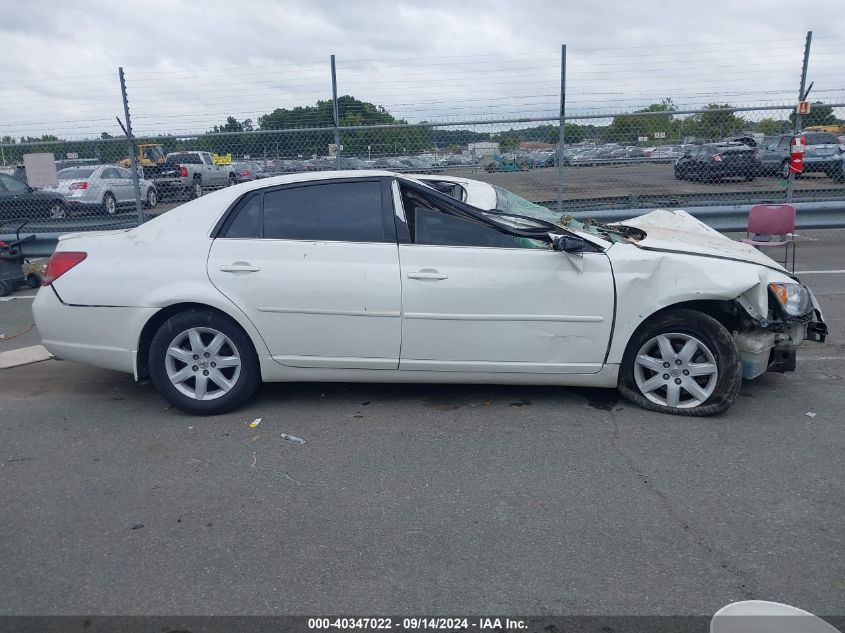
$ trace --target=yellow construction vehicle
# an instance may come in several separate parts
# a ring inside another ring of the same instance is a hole
[[[827,132],[832,133],[837,135],[841,135],[845,134],[845,125],[815,125],[804,128],[804,131],[821,132]]]
[[[136,161],[139,166],[146,170],[151,169],[153,171],[165,163],[165,152],[160,144],[139,144],[137,147]],[[129,158],[125,158],[119,162],[120,166],[126,168],[130,167],[131,163]]]

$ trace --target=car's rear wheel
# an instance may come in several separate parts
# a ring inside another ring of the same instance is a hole
[[[192,196],[197,199],[203,195],[203,187],[201,178],[194,178],[192,186]]]
[[[229,411],[243,404],[254,392],[260,381],[257,357],[249,338],[241,328],[227,317],[212,310],[192,309],[175,315],[166,321],[155,334],[150,347],[149,362],[151,379],[161,395],[173,405],[191,414],[212,415]]]
[[[782,162],[779,170],[779,174],[782,179],[788,179],[790,171],[789,168],[790,165],[788,159]]]
[[[115,215],[117,211],[117,206],[116,199],[113,194],[107,192],[104,196],[102,205],[105,213],[109,215]]]
[[[156,207],[158,202],[158,193],[155,187],[150,186],[147,193],[147,197],[146,206],[151,209]]]
[[[740,359],[733,340],[727,329],[713,317],[694,310],[678,309],[658,316],[640,327],[630,341],[623,357],[619,380],[619,391],[627,399],[647,409],[665,413],[693,416],[706,416],[718,414],[728,409],[736,399],[742,379]]]

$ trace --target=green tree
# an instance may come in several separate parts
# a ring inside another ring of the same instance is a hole
[[[710,103],[704,111],[689,118],[685,124],[684,129],[703,139],[718,139],[741,132],[749,125],[743,118],[736,115],[729,104]]]
[[[611,124],[603,128],[600,135],[603,141],[630,144],[636,144],[640,136],[647,136],[653,140],[655,133],[662,133],[666,139],[674,138],[677,125],[672,112],[678,110],[671,99],[667,98],[658,103],[653,104],[632,114],[614,117]]]
[[[841,124],[844,122],[836,117],[831,106],[818,102],[812,102],[810,113],[806,115],[802,115],[802,127],[824,125],[834,125]],[[796,112],[792,111],[789,116],[790,127],[794,128]]]
[[[755,124],[754,130],[767,136],[779,134],[788,129],[789,122],[784,120],[778,120],[768,117],[762,119]]]

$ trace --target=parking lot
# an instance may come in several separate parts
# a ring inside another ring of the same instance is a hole
[[[6,519],[0,523],[0,610],[7,614],[236,614],[353,613],[710,614],[734,599],[761,598],[796,604],[816,614],[841,613],[845,573],[843,559],[843,368],[845,364],[845,231],[808,231],[799,238],[798,269],[820,299],[831,333],[827,343],[802,346],[795,374],[768,374],[744,385],[736,406],[718,418],[680,418],[647,412],[619,399],[614,390],[534,387],[316,384],[267,385],[239,412],[208,418],[191,417],[167,406],[150,385],[137,386],[130,376],[53,360],[0,371],[0,396],[5,414],[0,422],[0,498]],[[0,304],[0,352],[36,344],[40,338],[32,325],[30,290]],[[303,444],[282,439],[282,433],[306,440]]]

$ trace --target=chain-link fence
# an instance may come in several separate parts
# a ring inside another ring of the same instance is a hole
[[[73,99],[62,93],[71,83],[40,84],[41,99],[28,107],[25,92],[0,104],[0,222],[27,221],[26,231],[41,233],[129,226],[194,197],[238,183],[300,172],[371,169],[472,179],[491,183],[541,205],[568,211],[737,204],[785,201],[845,201],[845,89],[841,82],[845,47],[835,39],[816,41],[809,74],[813,82],[810,111],[799,125],[806,137],[805,170],[799,179],[788,179],[789,143],[796,130],[796,106],[803,45],[798,39],[762,56],[763,42],[684,48],[667,46],[648,51],[601,49],[560,58],[556,52],[506,57],[496,55],[418,60],[337,62],[338,96],[333,98],[329,63],[319,63],[172,71],[126,72],[126,103],[116,78],[78,78]],[[43,111],[69,112],[66,119],[37,121]]]

